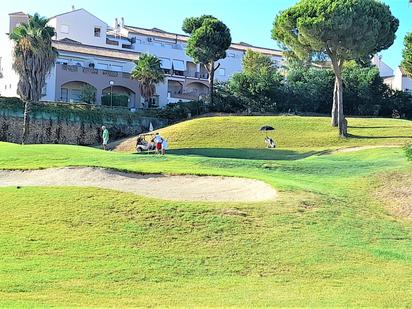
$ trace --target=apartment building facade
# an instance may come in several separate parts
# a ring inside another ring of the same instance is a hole
[[[401,91],[407,92],[412,94],[412,79],[409,77],[407,75],[403,68],[399,67],[399,66],[394,70],[383,61],[381,56],[375,55],[372,59],[372,64],[376,66],[379,69],[380,75],[383,79],[384,83],[388,85],[391,89]]]
[[[161,61],[161,66],[165,73],[165,82],[156,86],[156,96],[150,100],[150,105],[161,107],[171,103],[198,99],[207,94],[209,89],[208,74],[204,67],[200,64],[196,64],[185,52],[188,36],[169,32],[157,28],[149,29],[126,25],[123,18],[117,19],[112,27],[84,9],[73,10],[50,18],[48,23],[56,29],[53,44],[60,54],[46,81],[42,100],[49,101],[75,102],[80,101],[82,88],[88,84],[96,89],[96,104],[101,104],[102,96],[112,93],[127,95],[130,109],[148,108],[141,97],[138,82],[130,78],[130,73],[134,67],[134,62],[141,54],[146,53],[156,55]],[[220,66],[216,73],[215,80],[220,81],[227,81],[233,74],[242,70],[242,60],[245,52],[249,49],[263,53],[271,57],[275,64],[280,67],[282,63],[282,52],[278,50],[257,47],[244,43],[233,43],[227,52],[227,57],[219,61]],[[12,69],[12,53],[13,43],[9,40],[7,35],[3,35],[0,44],[5,47],[0,52],[0,96],[16,96],[18,77]],[[23,12],[9,14],[10,20],[9,31],[29,17]]]

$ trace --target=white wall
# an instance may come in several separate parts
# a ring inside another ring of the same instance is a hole
[[[402,77],[402,91],[406,91],[410,93],[412,93],[412,79],[408,77]]]
[[[381,78],[382,77],[386,77],[393,76],[394,74],[394,70],[385,63],[384,63],[379,55],[375,55],[372,59],[371,61],[373,65],[375,65],[379,70]]]
[[[18,75],[12,68],[13,57],[12,53],[13,49],[13,43],[6,34],[0,34],[0,45],[1,47],[0,52],[1,62],[2,78],[0,78],[0,95],[2,96],[13,97],[17,96],[17,86],[19,79]]]
[[[49,20],[49,25],[55,27],[56,39],[59,40],[66,38],[77,41],[83,44],[97,46],[106,46],[106,40],[107,24],[85,10],[84,9],[80,9],[57,16]],[[95,37],[94,32],[95,27],[101,28],[100,37]]]
[[[49,73],[46,77],[45,83],[46,81],[45,90],[45,96],[43,96],[41,100],[46,101],[55,101],[56,97],[56,66],[54,65],[51,69]]]
[[[129,49],[123,49],[121,44],[126,42],[125,39],[109,37],[110,39],[120,41],[118,46],[106,44],[106,35],[108,28],[107,24],[99,19],[95,16],[83,9],[80,9],[63,14],[54,17],[49,20],[49,25],[54,27],[56,32],[55,39],[60,40],[66,38],[88,45],[128,51],[132,51]],[[186,43],[182,42],[176,42],[172,39],[161,39],[132,33],[123,28],[119,28],[118,33],[130,38],[136,38],[133,51],[137,53],[146,53],[153,54],[160,58],[166,58],[172,60],[179,60],[184,62],[186,69],[188,61],[194,62],[192,58],[185,54]],[[88,56],[81,54],[61,52],[57,62],[66,62],[70,64],[81,63],[82,66],[87,67],[92,61],[97,69],[104,69],[127,72],[131,72],[134,67],[134,63],[130,61],[117,60],[102,57]],[[228,49],[226,58],[219,61],[220,66],[215,75],[216,81],[227,81],[235,73],[242,71],[242,60],[246,51],[234,49]],[[11,70],[11,48],[1,48],[0,53],[6,53],[2,60],[3,65],[7,78],[0,79],[0,94],[10,96],[16,95],[16,90],[18,79],[17,75]],[[54,67],[46,79],[46,96],[42,99],[47,100],[55,100],[56,91],[55,86],[56,74]],[[161,106],[168,103],[167,79],[165,83],[157,86],[157,93],[159,96]],[[100,37],[95,37],[94,32],[95,27],[101,28]],[[280,66],[282,62],[281,57],[273,56],[271,59],[277,61]],[[2,43],[1,46],[8,46]],[[200,64],[197,68],[199,71]],[[11,83],[12,87],[8,88]]]
[[[392,81],[392,89],[396,90],[405,91],[409,91],[409,93],[412,89],[412,79],[403,75],[401,69],[398,67],[395,72],[395,75]]]
[[[188,61],[194,62],[192,58],[186,55],[185,48],[186,50],[186,43],[182,42],[175,42],[172,40],[162,40],[153,38],[149,41],[147,36],[129,34],[129,38],[136,37],[136,41],[134,50],[140,53],[146,53],[155,55],[160,58],[166,58],[171,60],[181,60],[185,62],[185,66]],[[242,60],[244,52],[239,50],[229,49],[227,52],[227,57],[219,61],[221,69],[224,69],[225,75],[216,74],[214,79],[221,81],[227,81],[231,75],[242,70]]]

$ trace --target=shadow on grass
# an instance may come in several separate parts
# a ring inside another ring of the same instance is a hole
[[[387,129],[394,128],[411,128],[411,126],[406,126],[393,125],[389,126],[348,126],[348,129],[352,128],[357,129],[384,129],[389,128]]]
[[[243,149],[221,148],[185,148],[183,149],[172,149],[168,151],[169,154],[186,156],[188,155],[192,155],[216,158],[248,159],[249,160],[297,160],[309,157],[315,155],[319,155],[324,153],[317,151],[302,152],[298,152],[289,150],[271,149]]]
[[[391,136],[366,136],[360,135],[348,134],[348,137],[354,139],[393,139],[406,138],[404,139],[412,138],[412,136],[405,135],[401,136],[395,136],[397,135]]]

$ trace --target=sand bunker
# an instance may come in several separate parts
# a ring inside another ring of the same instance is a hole
[[[344,153],[347,153],[360,151],[369,149],[384,148],[398,148],[402,146],[396,145],[370,145],[368,146],[358,146],[343,148],[339,148],[335,150],[328,154]]]
[[[269,185],[261,181],[249,179],[229,177],[197,176],[144,175],[129,173],[123,173],[106,169],[83,167],[73,167],[71,168],[60,168],[40,170],[14,171],[0,170],[0,187],[13,186],[63,186],[96,187],[134,193],[138,195],[169,200],[192,201],[217,201],[240,202],[254,202],[272,200],[276,198],[277,192]]]

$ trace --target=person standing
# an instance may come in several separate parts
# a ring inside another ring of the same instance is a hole
[[[156,154],[160,154],[162,149],[163,138],[161,137],[159,133],[156,133],[155,138],[154,138]]]
[[[104,126],[102,126],[102,131],[103,131],[102,135],[103,145],[103,150],[107,150],[107,146],[109,141],[109,133],[108,129]]]
[[[163,139],[162,146],[162,155],[165,155],[166,153],[167,148],[168,150],[168,143],[166,139]]]

